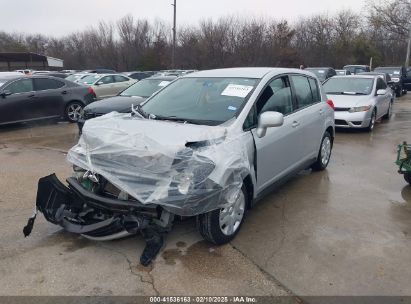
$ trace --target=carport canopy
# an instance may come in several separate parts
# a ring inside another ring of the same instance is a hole
[[[31,69],[40,70],[51,69],[62,68],[64,63],[62,59],[55,58],[47,56],[29,52],[0,52],[0,71],[5,70],[10,71],[20,69]]]

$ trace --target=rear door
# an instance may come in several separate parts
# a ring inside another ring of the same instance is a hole
[[[32,118],[29,109],[31,103],[35,101],[35,93],[33,87],[32,79],[27,78],[14,81],[3,88],[3,92],[7,91],[12,94],[1,98],[0,96],[0,124],[10,122],[23,121]]]
[[[291,75],[290,77],[293,89],[296,95],[298,111],[298,128],[301,129],[302,139],[300,148],[302,153],[301,156],[303,162],[316,157],[318,153],[322,137],[324,132],[325,108],[327,105],[322,101],[317,80],[311,77],[303,75]]]
[[[64,96],[69,93],[64,82],[57,80],[49,78],[33,78],[34,88],[36,95],[35,102],[32,103],[30,109],[34,118],[49,117],[55,116],[59,116],[63,115],[64,111]]]
[[[295,104],[288,75],[284,75],[275,78],[270,81],[262,92],[249,115],[245,129],[251,130],[254,138],[256,149],[257,192],[261,191],[293,170],[301,157],[301,151],[302,135],[299,128],[295,127],[298,115],[295,111]],[[259,115],[267,111],[275,111],[284,114],[284,123],[281,127],[268,128],[265,136],[260,139],[257,135],[257,122]]]
[[[116,84],[117,94],[129,87],[131,84],[135,82],[126,77],[119,75],[114,75],[114,79]]]
[[[115,84],[114,78],[112,75],[108,75],[101,78],[97,83],[98,85],[95,86],[95,91],[99,99],[113,96],[117,94],[118,93],[118,89],[116,89]]]

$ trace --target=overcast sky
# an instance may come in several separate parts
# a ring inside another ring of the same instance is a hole
[[[161,19],[172,23],[172,0],[43,0],[0,0],[1,13],[0,24],[0,30],[11,32],[17,32],[40,33],[48,35],[60,36],[76,31],[82,30],[90,26],[95,25],[101,20],[108,21],[116,21],[129,13],[136,18],[146,18],[150,20]],[[217,18],[221,16],[233,15],[257,17],[270,17],[294,21],[303,16],[326,12],[331,14],[342,9],[351,9],[359,12],[364,6],[366,0],[177,0],[177,23],[186,25],[197,24],[202,18]]]

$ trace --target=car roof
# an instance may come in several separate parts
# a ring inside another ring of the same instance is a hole
[[[171,81],[179,77],[176,76],[150,76],[152,77],[145,78],[139,81],[148,80],[158,80]]]
[[[242,68],[229,68],[209,70],[200,71],[181,76],[181,78],[206,77],[221,77],[244,78],[255,78],[260,79],[270,73],[277,74],[284,73],[296,73],[296,72],[307,75],[312,76],[312,74],[308,72],[304,72],[304,70],[288,68],[281,68],[259,67],[246,67]]]
[[[331,67],[306,67],[308,68],[304,68],[307,69],[334,69]]]
[[[360,74],[356,74],[358,75],[354,75],[338,76],[333,76],[332,79],[342,79],[357,78],[370,79],[374,79],[379,77],[379,75],[373,75],[367,74],[369,75]]]

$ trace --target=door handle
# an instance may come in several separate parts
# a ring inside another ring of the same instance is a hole
[[[32,94],[27,97],[29,98],[35,98],[36,97],[35,94]]]
[[[301,124],[297,121],[295,121],[292,123],[292,127],[295,128],[299,126]]]
[[[320,109],[319,111],[320,115],[322,115],[324,111],[322,110],[324,109]]]
[[[67,90],[66,92],[65,90],[61,92],[61,94],[66,95],[67,94]]]

